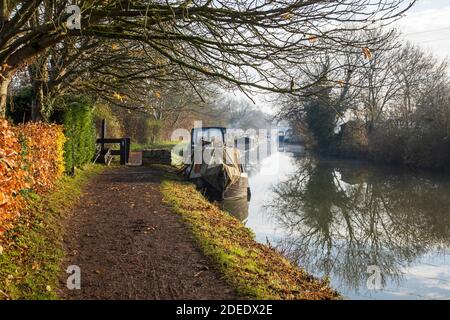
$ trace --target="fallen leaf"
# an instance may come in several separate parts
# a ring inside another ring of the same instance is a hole
[[[198,277],[202,272],[203,274],[203,270],[198,272],[194,275],[194,277]]]
[[[365,47],[362,50],[365,57],[365,58],[369,60],[372,59],[373,56],[371,50],[369,48]]]
[[[7,199],[6,195],[2,192],[0,192],[0,206],[1,206],[7,203]]]
[[[120,94],[116,92],[114,92],[113,95],[114,98],[122,102],[124,102],[125,99],[123,98],[125,97]]]
[[[318,37],[314,35],[309,35],[307,39],[308,39],[308,40],[311,44],[315,43],[318,39]]]
[[[285,20],[291,19],[294,15],[293,13],[289,12],[285,13],[280,16]]]

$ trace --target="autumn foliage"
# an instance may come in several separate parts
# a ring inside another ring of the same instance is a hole
[[[42,193],[52,188],[55,181],[64,173],[64,164],[63,151],[65,139],[62,126],[50,124],[38,123],[29,123],[13,127],[5,119],[0,119],[0,234],[11,227],[14,221],[18,216],[25,203],[22,193],[32,190],[37,193]]]
[[[6,229],[11,226],[11,223],[20,210],[24,206],[24,202],[19,195],[21,190],[30,187],[31,179],[25,170],[22,155],[22,148],[13,129],[6,120],[0,118],[0,234]]]
[[[63,151],[65,139],[62,126],[53,124],[47,124],[40,122],[38,123],[29,123],[15,127],[16,135],[18,136],[24,151],[24,158],[27,170],[33,179],[33,188],[37,193],[41,193],[52,188],[55,181],[64,173],[64,164]]]

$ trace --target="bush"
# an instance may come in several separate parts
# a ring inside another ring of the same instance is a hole
[[[16,218],[19,212],[24,207],[24,202],[20,194],[21,190],[31,187],[31,179],[25,170],[22,158],[22,149],[13,129],[6,120],[0,118],[0,235],[11,226],[12,221]]]
[[[333,141],[335,123],[336,113],[332,108],[330,108],[325,99],[317,99],[316,101],[312,101],[305,107],[306,113],[306,118],[305,120],[309,130],[317,143],[316,148],[320,151],[327,151]]]
[[[154,118],[148,118],[146,121],[146,131],[147,143],[154,143],[160,139],[160,135],[163,125],[162,121],[153,119]]]
[[[385,125],[378,128],[373,129],[369,137],[370,141],[369,146],[369,159],[379,162],[395,164],[405,164],[406,148],[407,140],[409,135],[406,129],[394,126]]]
[[[15,129],[22,145],[23,160],[27,170],[33,180],[33,190],[39,194],[50,189],[54,186],[54,182],[62,176],[64,172],[64,147],[65,137],[63,133],[63,126],[52,124],[46,124],[41,122],[35,123],[29,123],[18,125]]]
[[[65,135],[67,139],[64,148],[65,171],[69,174],[73,173],[73,169],[76,167],[80,167],[92,160],[95,154],[96,131],[95,129],[92,104],[88,99],[81,98],[68,103],[63,111],[59,116],[60,120],[63,124],[65,129]]]
[[[6,120],[0,119],[0,235],[6,230],[11,228],[15,220],[25,205],[24,195],[32,191],[41,193],[53,188],[54,184],[63,174],[64,170],[63,147],[65,140],[62,126],[42,123],[27,123],[13,128]]]
[[[101,124],[103,119],[107,120],[106,121],[106,138],[120,138],[124,136],[122,125],[120,121],[117,117],[112,111],[111,108],[106,105],[96,104],[93,112],[94,114],[94,119],[96,127],[97,132],[101,132]]]
[[[362,124],[356,130],[353,122],[348,122],[342,129],[340,133],[336,138],[336,154],[340,156],[362,158],[366,158],[376,162],[424,168],[446,170],[450,169],[450,138],[444,127],[438,125],[425,127],[405,128],[392,121],[380,124],[376,127],[367,136],[364,132]]]
[[[341,131],[336,137],[336,148],[335,152],[339,155],[352,158],[363,158],[367,156],[369,143],[367,130],[365,124],[359,121],[350,121],[341,126]]]
[[[405,160],[406,164],[419,167],[425,167],[435,169],[450,169],[450,142],[448,137],[445,133],[438,130],[430,130],[422,133],[410,136],[407,142],[407,150]]]

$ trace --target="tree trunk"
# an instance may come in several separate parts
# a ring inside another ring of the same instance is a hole
[[[43,112],[44,104],[44,90],[42,81],[34,81],[33,84],[33,94],[31,106],[31,119],[35,122],[42,121],[43,117],[42,110]]]
[[[35,122],[44,120],[44,111],[47,93],[46,87],[48,80],[48,75],[47,56],[45,56],[36,60],[33,64],[29,66],[29,72],[32,83],[32,87],[33,91],[31,107],[31,119]]]
[[[0,73],[0,118],[5,118],[6,116],[6,107],[8,92],[8,88],[11,81],[11,79],[9,78],[4,78]]]

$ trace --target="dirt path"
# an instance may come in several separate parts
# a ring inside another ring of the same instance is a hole
[[[158,171],[141,167],[129,168],[112,169],[98,176],[91,182],[76,208],[72,212],[66,224],[66,232],[65,243],[67,256],[63,265],[64,270],[70,265],[78,265],[81,269],[81,290],[66,290],[67,273],[61,274],[61,297],[67,299],[235,299],[236,294],[211,267],[208,261],[196,245],[192,236],[178,216],[162,205],[159,189],[160,175]]]

